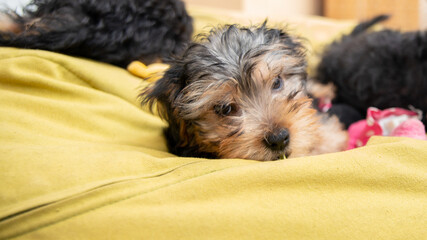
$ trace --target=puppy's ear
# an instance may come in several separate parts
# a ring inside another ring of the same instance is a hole
[[[173,153],[182,156],[190,156],[193,149],[188,147],[194,145],[190,140],[191,138],[188,123],[179,116],[179,110],[176,101],[186,84],[185,78],[186,80],[185,70],[182,63],[178,63],[174,62],[162,78],[155,82],[155,84],[145,89],[140,96],[142,97],[142,105],[147,104],[152,112],[155,104],[156,104],[157,110],[161,118],[168,122],[169,126],[165,131],[165,134],[168,141],[168,149]]]
[[[183,68],[182,64],[172,64],[170,68],[165,73],[163,77],[157,81],[152,85],[146,88],[140,95],[142,99],[142,105],[148,105],[151,111],[153,111],[156,104],[157,110],[161,118],[169,122],[174,118],[173,114],[176,107],[174,103],[179,94],[184,87],[182,83],[183,76]]]

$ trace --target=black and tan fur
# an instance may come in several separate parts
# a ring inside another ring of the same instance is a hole
[[[166,131],[169,149],[172,153],[182,156],[220,158],[239,158],[261,160],[276,160],[283,156],[294,157],[339,151],[345,149],[347,136],[336,119],[320,115],[312,106],[312,100],[307,96],[305,87],[306,79],[306,69],[305,50],[300,40],[279,29],[269,28],[264,24],[257,27],[242,27],[231,25],[212,30],[210,34],[190,45],[182,56],[174,60],[170,68],[160,80],[143,92],[143,103],[153,106],[156,102],[160,115],[170,124]]]

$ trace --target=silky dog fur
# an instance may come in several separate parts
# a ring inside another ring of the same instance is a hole
[[[312,106],[312,100],[306,95],[306,69],[305,50],[300,39],[293,37],[284,30],[269,28],[264,25],[249,27],[234,25],[219,27],[190,45],[183,54],[172,61],[170,69],[165,73],[164,77],[148,88],[141,94],[143,104],[148,104],[152,108],[156,105],[161,117],[169,123],[169,127],[165,130],[169,148],[172,153],[182,156],[216,158],[239,158],[259,160],[276,160],[284,157],[296,157],[343,150],[346,146],[347,135],[336,118],[319,114]]]

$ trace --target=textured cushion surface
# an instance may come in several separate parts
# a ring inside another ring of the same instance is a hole
[[[213,160],[175,157],[167,152],[162,130],[165,125],[160,119],[140,107],[136,99],[143,83],[125,70],[104,64],[43,51],[0,48],[0,238],[33,239],[424,239],[427,234],[427,141],[402,138],[373,138],[366,147],[345,152],[271,162],[262,162],[234,159]]]

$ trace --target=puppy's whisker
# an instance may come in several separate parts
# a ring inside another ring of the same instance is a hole
[[[227,136],[227,138],[229,138],[239,133],[240,131],[241,133],[241,129],[239,128],[237,129],[236,129],[230,132]]]
[[[294,90],[294,91],[290,93],[287,97],[287,101],[291,101],[292,100],[300,93],[301,93],[301,90]]]

